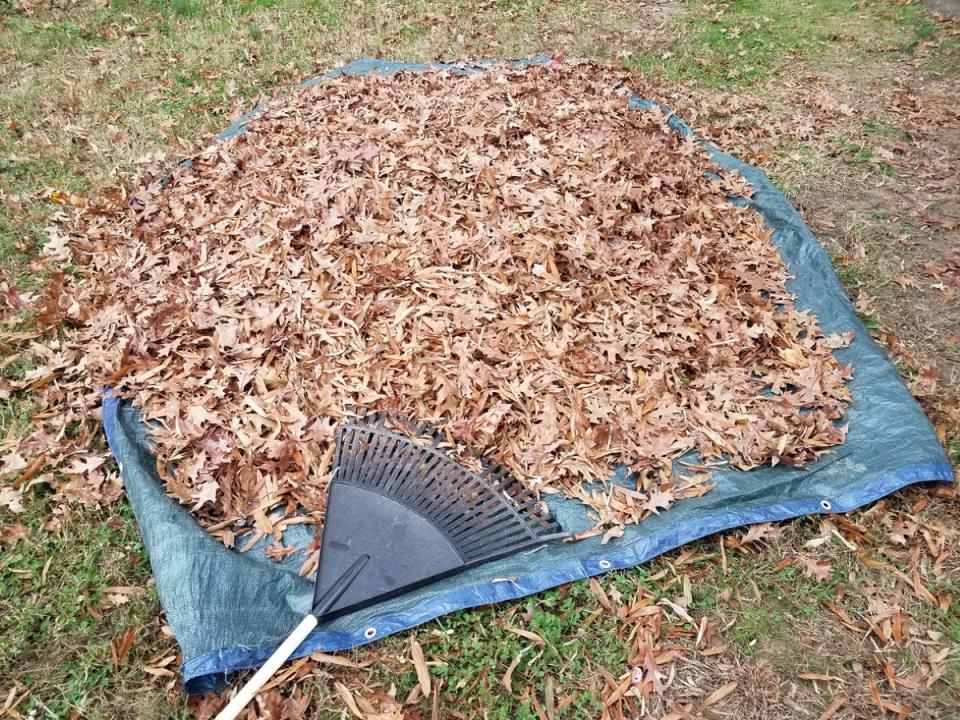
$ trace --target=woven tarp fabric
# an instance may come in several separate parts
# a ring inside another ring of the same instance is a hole
[[[312,633],[294,656],[346,650],[415,626],[452,611],[514,599],[611,570],[630,567],[709,534],[747,524],[782,520],[806,514],[852,511],[912,483],[953,480],[953,470],[929,422],[881,348],[874,343],[852,309],[826,255],[795,209],[759,170],[706,145],[718,166],[739,171],[752,185],[756,194],[744,202],[762,214],[794,278],[788,285],[799,308],[814,312],[826,333],[854,331],[853,344],[836,351],[840,361],[853,365],[852,402],[845,419],[850,428],[845,444],[804,468],[770,467],[748,471],[715,470],[716,490],[704,496],[684,501],[638,525],[628,526],[622,537],[602,546],[599,536],[577,543],[554,545],[475,568],[402,596],[332,621]],[[302,549],[280,564],[263,556],[267,541],[243,554],[228,549],[206,534],[183,507],[166,495],[150,449],[147,432],[135,408],[107,393],[103,404],[103,422],[108,442],[116,459],[150,559],[159,597],[183,655],[182,674],[187,694],[221,689],[230,673],[262,664],[281,640],[311,608],[312,582],[296,574],[313,531],[306,525],[292,525],[282,541]],[[582,504],[549,496],[548,503],[566,530],[576,531],[592,525]],[[431,66],[362,59],[327,74],[420,71]],[[241,131],[256,109],[223,132],[221,139]],[[678,118],[671,117],[671,128],[680,133],[692,132]],[[478,71],[476,66],[447,65],[455,72]],[[652,108],[650,102],[635,98],[633,107]],[[626,483],[626,471],[621,469],[613,481]]]

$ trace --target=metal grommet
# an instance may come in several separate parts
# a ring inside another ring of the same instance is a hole
[[[375,627],[368,627],[364,632],[364,637],[367,639],[372,639],[377,635],[377,631]]]
[[[832,506],[830,502],[825,499],[820,502],[821,508],[825,511],[830,511],[832,510]]]
[[[611,568],[612,567],[612,563],[610,561],[606,560],[600,560],[598,564],[600,568],[606,570]]]

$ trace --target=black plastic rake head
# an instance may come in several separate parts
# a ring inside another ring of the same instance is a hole
[[[339,424],[336,437],[335,472],[330,485],[314,599],[318,607],[343,577],[355,574],[351,571],[362,556],[370,556],[334,604],[325,611],[315,606],[315,613],[326,618],[352,611],[478,564],[506,556],[566,536],[554,518],[544,510],[535,495],[500,466],[484,462],[482,472],[474,472],[449,457],[441,447],[443,439],[437,432],[388,413],[373,413]]]
[[[336,438],[335,473],[331,481],[312,611],[306,616],[219,714],[215,720],[233,720],[323,619],[365,607],[467,568],[566,536],[552,516],[542,510],[535,496],[500,467],[486,463],[478,474],[444,454],[440,434],[392,415],[377,413],[339,424]]]

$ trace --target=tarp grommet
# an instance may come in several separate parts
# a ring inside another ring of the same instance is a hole
[[[367,627],[364,632],[364,637],[367,639],[372,639],[377,636],[377,631],[375,627]]]
[[[823,510],[828,512],[832,510],[832,506],[829,500],[823,499],[820,504]]]
[[[608,560],[601,560],[597,563],[601,569],[607,570],[611,568],[612,568],[612,563]]]

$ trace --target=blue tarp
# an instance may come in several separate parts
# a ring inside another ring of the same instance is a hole
[[[916,482],[953,481],[953,470],[931,426],[882,349],[875,344],[851,307],[826,255],[795,209],[759,170],[706,145],[717,165],[740,172],[754,187],[754,197],[741,200],[761,213],[794,277],[788,284],[798,307],[814,313],[826,333],[854,331],[853,344],[836,351],[840,361],[853,365],[852,402],[845,419],[850,428],[845,445],[803,468],[769,467],[748,471],[714,470],[715,490],[703,497],[679,502],[669,510],[626,529],[622,537],[602,546],[599,538],[548,547],[472,569],[416,591],[330,622],[312,633],[294,656],[346,650],[415,626],[452,611],[519,598],[569,582],[636,565],[709,534],[747,524],[782,520],[800,515],[850,511]],[[290,526],[282,541],[302,549],[280,564],[263,556],[266,542],[246,553],[231,551],[205,533],[183,507],[165,494],[137,409],[107,394],[103,408],[103,425],[142,533],[167,619],[183,651],[184,689],[191,694],[219,689],[232,671],[260,665],[311,607],[312,582],[297,575],[313,530],[305,525]],[[325,75],[401,72],[437,67],[361,59]],[[581,503],[550,497],[549,505],[567,531],[592,526]],[[229,138],[256,114],[256,108],[220,135]],[[692,132],[674,116],[670,126],[678,133]],[[635,98],[630,105],[638,110],[653,107],[650,102]],[[481,68],[446,65],[455,72],[473,72]],[[621,470],[613,481],[627,483],[626,470]]]

